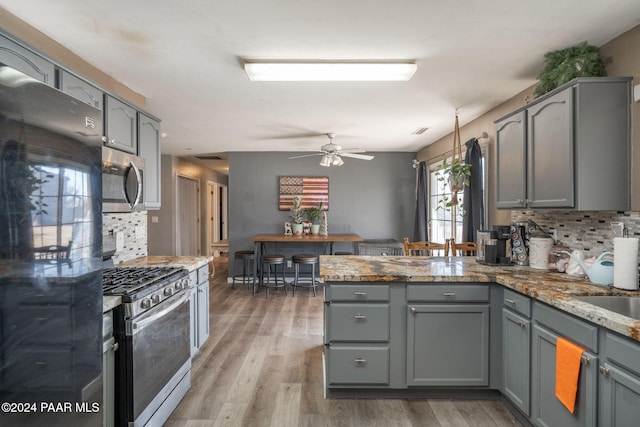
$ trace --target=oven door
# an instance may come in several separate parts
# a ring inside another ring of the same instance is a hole
[[[132,380],[133,419],[128,421],[138,420],[143,411],[147,414],[153,414],[157,408],[147,408],[152,401],[190,358],[190,307],[189,292],[184,291],[136,318],[127,321],[126,329],[131,345],[130,359],[132,359],[128,370]]]

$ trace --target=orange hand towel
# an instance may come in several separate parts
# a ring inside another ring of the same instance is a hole
[[[555,395],[568,410],[573,414],[574,412],[582,354],[584,350],[578,346],[563,338],[558,338],[556,342],[556,374]]]

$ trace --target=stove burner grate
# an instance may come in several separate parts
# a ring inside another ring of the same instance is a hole
[[[120,295],[125,296],[137,294],[149,287],[164,282],[173,281],[186,275],[186,271],[180,268],[172,267],[117,267],[115,268],[108,268],[103,270],[103,294],[108,295]]]

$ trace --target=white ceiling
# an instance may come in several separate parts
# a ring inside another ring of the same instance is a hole
[[[535,83],[535,78],[543,65],[543,53],[586,41],[599,46],[640,23],[640,0],[457,0],[191,0],[185,1],[171,0],[0,0],[0,6],[42,31],[100,69],[147,98],[147,111],[163,119],[163,153],[185,156],[236,151],[314,151],[327,141],[324,132],[337,132],[336,142],[346,147],[360,147],[370,151],[416,151],[452,131],[454,115],[458,108],[461,126]],[[410,82],[326,83],[262,83],[249,81],[241,66],[244,59],[325,60],[416,60],[419,69]],[[430,128],[423,135],[411,135],[418,127]]]

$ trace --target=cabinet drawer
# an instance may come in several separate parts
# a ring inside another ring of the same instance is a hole
[[[346,346],[342,347],[330,346],[327,349],[327,381],[329,385],[364,384],[372,384],[387,385],[389,382],[389,347],[360,347]]]
[[[544,325],[549,329],[556,331],[559,335],[568,338],[592,351],[598,352],[598,330],[597,326],[589,324],[553,308],[545,305],[536,301],[533,306],[533,315],[536,322]]]
[[[422,285],[407,285],[407,301],[412,302],[418,301],[431,302],[459,302],[463,301],[474,302],[485,302],[489,301],[489,285],[483,285],[473,284],[467,285],[463,284],[459,285],[437,285],[426,284]]]
[[[329,322],[327,336],[329,342],[341,341],[348,342],[389,342],[389,304],[382,304],[334,303],[329,305],[328,310],[328,316]]]
[[[6,369],[3,373],[3,386],[8,390],[30,390],[45,389],[50,390],[63,389],[69,390],[73,387],[74,375],[69,372],[74,372],[73,361],[73,351],[69,349],[56,349],[48,351],[46,347],[30,348],[17,348],[6,361]]]
[[[625,338],[610,333],[606,333],[605,338],[605,346],[607,358],[610,361],[634,372],[640,374],[640,345],[636,340],[635,342]]]
[[[529,318],[531,317],[531,298],[508,289],[504,289],[504,296],[503,298],[504,306],[515,312],[519,313]]]
[[[325,298],[326,301],[389,301],[390,288],[389,285],[353,284],[346,284],[344,285],[331,285],[326,289]]]

